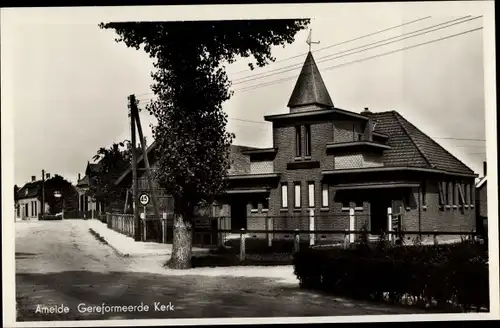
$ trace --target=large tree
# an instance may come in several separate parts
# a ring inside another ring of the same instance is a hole
[[[94,155],[93,160],[100,163],[100,168],[97,172],[93,172],[91,176],[89,176],[89,196],[97,202],[101,203],[106,209],[106,211],[110,210],[112,204],[122,199],[125,191],[121,188],[115,185],[116,180],[129,166],[131,162],[130,150],[130,146],[122,142],[118,143],[113,143],[109,148],[103,147],[97,150],[96,154]]]
[[[67,180],[63,177],[57,174],[44,182],[44,200],[49,206],[49,214],[54,214],[61,213],[64,205],[64,211],[73,211],[77,210],[78,206],[78,194],[75,187]],[[56,197],[56,192],[60,193],[61,197]],[[39,197],[41,201],[41,191]]]
[[[14,185],[14,200],[17,201],[18,197],[18,193],[20,188],[16,185],[18,184]]]
[[[229,167],[228,156],[233,136],[226,131],[227,116],[222,109],[222,104],[232,96],[225,65],[232,63],[239,57],[252,57],[260,68],[274,60],[271,54],[272,46],[284,46],[293,42],[297,32],[307,27],[309,20],[290,20],[256,20],[173,22],[133,22],[100,24],[101,28],[114,29],[119,37],[115,40],[137,49],[143,48],[154,61],[154,66],[152,90],[157,97],[147,106],[147,110],[157,118],[157,125],[153,127],[153,134],[158,146],[159,168],[155,173],[159,183],[174,198],[174,233],[172,255],[167,264],[172,268],[185,269],[191,267],[192,221],[196,208],[203,204],[209,204],[225,190],[227,172]],[[251,61],[250,70],[255,65]]]

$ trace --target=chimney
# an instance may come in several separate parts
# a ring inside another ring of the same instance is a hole
[[[50,173],[46,173],[46,179],[50,179]]]
[[[36,176],[31,176],[31,181],[34,182],[36,181]]]
[[[483,172],[484,176],[487,176],[487,163],[485,160],[483,163]]]
[[[366,107],[365,106],[364,111],[363,111],[359,114],[364,115],[369,115],[373,113],[368,109],[370,108]]]
[[[79,172],[78,174],[78,181],[77,182],[81,180],[81,176]]]

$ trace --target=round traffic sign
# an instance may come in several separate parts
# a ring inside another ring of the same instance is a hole
[[[149,195],[145,193],[144,193],[140,195],[139,200],[141,204],[141,205],[145,206],[149,203],[150,199]]]

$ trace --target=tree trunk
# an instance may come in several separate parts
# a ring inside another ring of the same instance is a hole
[[[174,269],[191,269],[192,242],[192,225],[188,217],[184,215],[178,214],[174,214],[173,231],[173,240],[171,257],[167,264],[168,267]]]

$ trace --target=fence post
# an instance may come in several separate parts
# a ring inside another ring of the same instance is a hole
[[[131,224],[132,236],[130,237],[134,238],[135,236],[135,227],[136,229],[134,222],[134,218],[132,215],[131,220]]]
[[[298,252],[300,249],[300,238],[299,231],[300,230],[296,229],[294,231],[294,252]]]
[[[222,217],[218,217],[217,224],[217,236],[218,240],[217,241],[217,245],[218,247],[222,247],[223,246],[223,242],[222,240],[223,238],[221,230],[223,229],[223,219]]]
[[[143,227],[143,240],[141,240],[145,242],[146,241],[147,233],[147,225],[145,220],[144,218],[140,221],[142,221]]]
[[[245,229],[243,228],[241,229],[240,238],[240,261],[244,261],[245,259]]]
[[[349,232],[350,230],[349,239],[349,243],[353,243],[355,240],[355,235],[353,232],[355,229],[355,214],[354,208],[350,208],[349,211]]]
[[[434,232],[433,239],[434,245],[437,246],[438,244],[437,234],[437,230],[434,230],[435,234]]]
[[[310,233],[309,237],[310,241],[309,242],[310,246],[313,246],[315,243],[315,232],[314,234],[315,228],[315,221],[314,212],[314,208],[312,208],[310,209],[309,222],[309,229]]]
[[[266,218],[266,230],[269,231],[273,230],[274,228],[272,220],[272,218],[268,218],[270,217]],[[268,232],[267,235],[268,246],[271,247],[272,247],[273,236],[271,232]]]
[[[161,219],[161,231],[162,239],[162,243],[166,243],[165,225],[165,219],[163,216]]]
[[[387,229],[388,233],[387,238],[388,238],[388,242],[392,244],[394,237],[392,233],[392,224],[393,218],[392,207],[388,207],[387,210],[387,224],[388,228]]]
[[[350,238],[349,229],[345,229],[346,233],[345,231],[344,238],[344,248],[347,249],[350,243]]]

